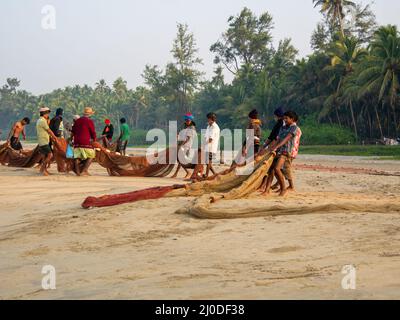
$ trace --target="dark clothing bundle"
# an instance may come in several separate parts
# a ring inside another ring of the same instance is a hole
[[[20,138],[15,137],[11,137],[10,142],[11,148],[17,151],[19,151],[23,149],[22,145],[19,139]]]
[[[269,141],[275,141],[277,138],[279,134],[280,130],[283,126],[284,125],[284,121],[281,119],[279,119],[272,130],[272,131],[269,137],[268,138]]]
[[[114,128],[112,124],[108,125],[106,125],[102,133],[103,136],[107,136],[105,137],[110,141],[112,140],[114,133]]]
[[[56,137],[62,137],[63,133],[61,129],[60,131],[60,127],[63,120],[62,116],[58,115],[53,118],[52,118],[50,122],[49,127]]]

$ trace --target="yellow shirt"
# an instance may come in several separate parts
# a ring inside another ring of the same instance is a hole
[[[36,128],[38,141],[39,146],[41,146],[48,145],[50,141],[50,137],[48,132],[49,128],[47,120],[43,117],[40,117],[36,124]]]

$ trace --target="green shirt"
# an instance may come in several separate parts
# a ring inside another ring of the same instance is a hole
[[[122,142],[129,141],[130,135],[130,131],[129,126],[125,123],[123,124],[122,124],[120,129],[121,131],[121,140]]]
[[[48,132],[49,128],[48,122],[47,121],[44,117],[40,117],[36,124],[36,128],[38,141],[39,146],[43,146],[48,145],[50,141],[50,137]]]

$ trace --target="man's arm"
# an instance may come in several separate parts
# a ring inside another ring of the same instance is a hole
[[[275,152],[281,147],[283,146],[287,143],[288,143],[290,139],[292,139],[294,135],[291,133],[289,133],[285,138],[274,147],[272,151]]]
[[[53,132],[49,127],[47,130],[46,130],[52,140],[56,140],[57,139]]]
[[[25,142],[26,138],[26,131],[24,126],[22,132],[23,139]]]
[[[96,141],[96,133],[94,125],[94,122],[91,120],[89,123],[89,129],[91,137],[93,141]]]

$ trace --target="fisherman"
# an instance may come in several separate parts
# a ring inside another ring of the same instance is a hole
[[[276,122],[267,140],[264,144],[263,148],[266,148],[272,144],[275,143],[279,133],[280,129],[283,127],[284,123],[284,111],[282,107],[278,107],[274,112],[274,117]]]
[[[246,129],[246,138],[243,143],[241,155],[240,152],[233,162],[231,168],[235,167],[239,164],[244,164],[245,160],[248,155],[248,148],[252,149],[254,150],[253,154],[254,156],[258,154],[260,150],[261,139],[262,133],[262,129],[261,127],[262,123],[259,118],[258,111],[255,109],[249,113],[248,118],[249,116],[249,121],[248,125]],[[252,133],[250,136],[248,135],[249,129]],[[249,140],[252,139],[252,141]]]
[[[121,126],[120,127],[120,135],[118,139],[118,150],[121,154],[125,156],[126,154],[126,149],[130,139],[130,131],[129,127],[125,118],[121,118],[120,121]]]
[[[39,147],[39,152],[42,156],[40,168],[40,173],[45,176],[49,176],[48,167],[49,167],[53,157],[52,152],[50,145],[50,138],[54,140],[57,138],[52,131],[49,126],[49,118],[51,111],[48,107],[43,107],[39,109],[40,117],[36,124],[36,128]]]
[[[106,119],[105,122],[104,120],[105,126],[103,130],[102,135],[104,147],[108,148],[112,143],[112,139],[114,134],[114,128],[112,124],[111,123],[110,119]]]
[[[61,138],[65,137],[64,136],[64,132],[63,115],[63,110],[62,108],[58,108],[56,111],[56,115],[51,120],[49,126],[52,131],[56,137]]]
[[[20,141],[20,136],[22,133],[23,140],[26,140],[26,134],[25,127],[30,124],[30,119],[26,117],[20,121],[17,121],[13,126],[9,133],[7,140],[10,144],[11,148],[17,151],[22,151],[23,149],[22,145]]]
[[[193,157],[192,150],[193,143],[195,138],[197,134],[196,129],[196,125],[194,121],[194,117],[192,113],[187,113],[184,117],[184,124],[182,129],[178,136],[178,167],[175,173],[171,178],[176,178],[181,167],[185,170],[186,175],[184,179],[188,179],[191,176],[188,170],[187,166]],[[187,159],[191,159],[188,162]],[[194,165],[196,164],[190,163]]]
[[[93,120],[89,118],[95,113],[91,107],[85,107],[84,111],[83,116],[76,120],[73,126],[72,130],[72,134],[74,146],[74,155],[76,172],[78,176],[89,176],[88,170],[93,160],[96,156],[96,153],[92,145],[92,142],[96,141],[96,135],[95,126]],[[83,168],[81,170],[81,164],[83,164]]]
[[[297,124],[298,116],[294,111],[289,111],[284,114],[285,125],[281,129],[278,135],[277,144],[270,150],[277,153],[276,157],[270,169],[265,188],[262,194],[269,194],[274,176],[276,176],[280,186],[280,196],[285,196],[288,190],[285,185],[285,178],[282,172],[282,169],[286,163],[287,168],[291,171],[291,165],[293,160],[293,156],[297,155],[300,142],[301,132]],[[294,190],[293,179],[291,176],[291,185]]]
[[[209,174],[210,170],[214,176],[216,173],[212,165],[212,163],[216,158],[218,151],[220,136],[220,129],[217,123],[216,124],[217,119],[217,115],[214,113],[208,113],[207,116],[208,126],[205,135],[204,149],[205,153],[205,158],[207,166],[205,178],[209,178]]]

